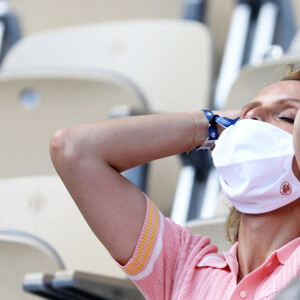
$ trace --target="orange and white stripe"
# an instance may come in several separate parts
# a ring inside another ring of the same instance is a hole
[[[125,267],[123,269],[132,280],[138,280],[143,278],[150,274],[157,259],[162,249],[162,241],[164,226],[164,220],[162,215],[153,203],[147,198],[148,206],[148,217],[145,224],[144,223],[143,231],[139,239],[133,260]]]

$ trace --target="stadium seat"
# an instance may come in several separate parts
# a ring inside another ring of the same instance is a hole
[[[39,273],[31,273],[26,275],[23,282],[23,286],[25,290],[31,293],[41,295],[45,294],[49,295],[54,293],[58,296],[62,297],[63,300],[104,300],[102,299],[111,300],[140,300],[145,299],[141,293],[133,283],[128,279],[119,279],[97,274],[75,271],[64,270],[62,271],[58,271],[53,274]],[[62,299],[60,298],[54,298],[57,299]]]
[[[144,96],[136,86],[124,77],[110,72],[80,72],[76,71],[68,72],[44,72],[16,73],[2,73],[0,77],[0,88],[3,108],[0,112],[2,126],[0,130],[3,142],[1,162],[0,178],[35,175],[43,175],[56,174],[49,153],[49,144],[51,136],[57,129],[84,122],[108,118],[110,114],[117,115],[121,110],[121,114],[143,114],[148,113],[148,107]],[[151,165],[150,171],[149,190],[159,193],[156,187],[160,185],[161,193],[159,198],[152,197],[154,201],[167,216],[170,212],[174,195],[178,171],[180,167],[179,159],[172,157],[165,160],[157,161]],[[170,174],[161,172],[169,168]]]
[[[64,262],[67,270],[77,270],[121,278],[126,278],[124,274],[104,247],[99,241],[89,227],[60,179],[57,175],[50,176],[30,176],[17,178],[5,179],[0,179],[0,229],[10,228],[25,231],[41,238],[55,248]],[[28,270],[28,273],[38,272],[40,270]]]
[[[155,0],[150,1],[144,0],[130,0],[124,1],[112,0],[108,1],[104,0],[63,0],[65,1],[55,0],[50,1],[44,0],[35,1],[33,0],[8,0],[8,2],[19,14],[22,22],[22,26],[26,35],[39,31],[47,29],[70,26],[87,23],[92,23],[112,20],[131,19],[158,18],[180,18],[184,0],[167,0],[163,1]]]
[[[280,59],[276,60],[265,60],[262,64],[258,65],[248,65],[243,68],[239,76],[232,86],[229,93],[226,103],[226,109],[241,109],[259,93],[266,86],[279,80],[286,74],[288,65],[292,64],[296,66],[300,65],[300,56],[285,56]]]
[[[0,277],[0,298],[10,300],[30,300],[39,299],[36,297],[25,293],[22,289],[23,277],[29,272],[53,272],[64,269],[64,265],[61,259],[53,248],[49,244],[33,235],[25,233],[24,231],[0,230],[0,262],[1,266]],[[12,219],[16,217],[11,214]]]
[[[141,88],[149,102],[149,108],[154,112],[170,112],[193,111],[203,107],[208,107],[210,98],[212,73],[212,51],[210,35],[206,27],[196,22],[186,21],[147,20],[143,21],[110,22],[99,24],[93,24],[45,32],[25,37],[12,49],[3,62],[2,71],[20,71],[47,70],[90,71],[105,70],[120,73],[128,78]]]
[[[167,112],[194,111],[204,107],[209,107],[211,87],[212,65],[212,53],[210,36],[206,27],[196,22],[186,21],[146,20],[148,21],[134,21],[112,22],[74,27],[46,32],[26,37],[15,46],[6,57],[2,66],[2,72],[8,72],[43,70],[54,70],[58,72],[64,70],[74,70],[95,71],[99,69],[115,72],[127,77],[143,91],[151,112]],[[154,162],[150,167],[149,194],[153,201],[162,205],[158,205],[166,215],[170,215],[172,201],[173,201],[181,163],[177,157],[170,158]]]
[[[50,174],[56,173],[52,164],[49,153],[49,144],[52,134],[58,129],[78,123],[104,119],[109,117],[111,107],[119,105],[127,105],[139,111],[146,112],[146,106],[143,96],[135,86],[119,76],[99,71],[95,73],[74,72],[70,73],[64,72],[57,73],[53,72],[6,74],[0,75],[0,88],[2,109],[0,111],[1,128],[0,130],[3,143],[0,161],[0,178],[19,176]]]
[[[82,24],[93,23],[116,20],[131,19],[163,18],[170,19],[179,19],[184,13],[186,3],[194,1],[178,0],[166,0],[162,2],[157,0],[147,1],[127,0],[126,2],[122,2],[115,0],[106,1],[102,0],[88,0],[84,1],[78,0],[53,1],[41,0],[37,2],[33,0],[8,0],[9,4],[17,11],[21,21],[24,35],[28,35],[37,32],[45,30]],[[214,51],[216,55],[216,64],[213,65],[216,73],[223,53],[231,16],[235,4],[235,0],[217,1],[209,1],[205,1],[205,23],[208,27],[212,35],[214,47]]]

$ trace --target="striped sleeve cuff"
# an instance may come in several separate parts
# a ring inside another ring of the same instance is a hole
[[[139,280],[144,278],[148,276],[153,270],[155,263],[159,256],[162,250],[162,242],[164,226],[164,221],[162,213],[158,209],[146,195],[147,209],[146,216],[142,230],[133,255],[126,265],[121,267],[131,280]]]

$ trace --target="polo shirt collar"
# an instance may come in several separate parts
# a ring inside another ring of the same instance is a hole
[[[273,251],[276,253],[279,263],[280,262],[283,266],[289,258],[296,249],[299,245],[300,247],[300,237],[298,237],[277,250]]]
[[[211,267],[221,269],[227,267],[228,264],[224,256],[216,253],[213,253],[205,255],[201,260],[200,260],[196,266],[199,267]]]

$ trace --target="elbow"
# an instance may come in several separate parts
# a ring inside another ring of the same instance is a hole
[[[58,129],[52,136],[50,142],[50,151],[51,157],[55,156],[63,150],[66,143],[67,130],[65,129]]]
[[[74,135],[71,128],[65,128],[64,129],[60,129],[55,132],[52,136],[50,142],[50,154],[53,164],[57,170],[62,164],[65,168],[66,165],[78,160],[80,156],[80,149],[79,145],[76,145]]]

